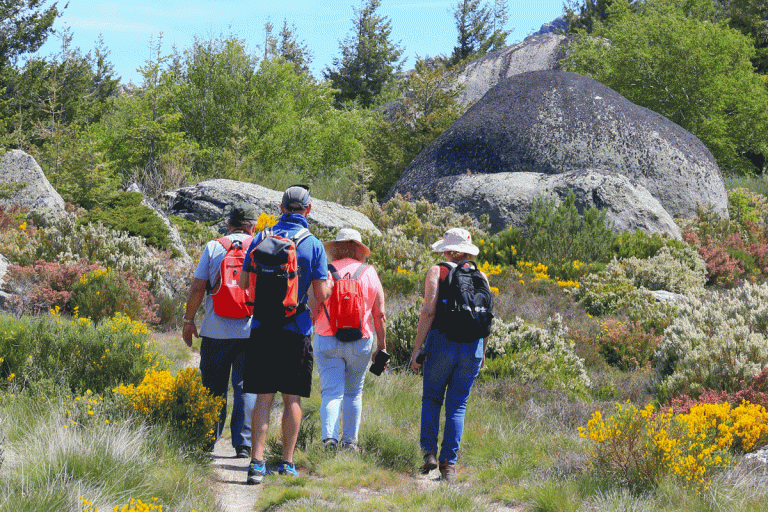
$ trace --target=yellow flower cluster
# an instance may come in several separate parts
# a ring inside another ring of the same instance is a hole
[[[562,280],[558,280],[557,282],[558,286],[565,288],[579,288],[579,282],[574,280],[568,280],[564,281]]]
[[[76,426],[84,420],[88,420],[93,417],[98,409],[103,406],[103,397],[94,394],[89,388],[83,397],[77,395],[71,403],[63,400],[62,405],[66,406],[65,413],[67,416],[67,422],[62,426],[65,428],[72,426]],[[66,400],[71,400],[70,395],[66,395]],[[105,423],[109,423],[109,419],[104,419]]]
[[[120,507],[116,505],[113,510],[115,512],[162,512],[163,507],[158,498],[153,497],[150,503],[145,503],[140,499],[130,499],[130,502]],[[93,501],[87,500],[85,497],[81,496],[82,512],[96,512],[100,509],[94,505]],[[190,512],[196,512],[193,508]]]
[[[181,429],[185,436],[191,443],[203,446],[213,438],[214,428],[225,399],[221,397],[213,397],[203,385],[198,370],[191,368],[184,368],[174,377],[166,370],[148,370],[139,386],[122,384],[113,390],[117,394],[125,396],[132,407],[150,421],[169,424],[175,428]]]
[[[259,232],[267,227],[275,225],[277,223],[277,219],[274,215],[263,213],[261,213],[257,219],[256,223],[255,232]]]
[[[97,269],[87,274],[82,276],[79,280],[81,284],[86,284],[92,280],[97,279],[104,277],[109,277],[112,275],[112,271],[111,267],[106,269]]]
[[[484,261],[478,268],[487,275],[499,275],[502,273],[502,269],[501,265],[496,265],[492,266],[488,261]]]
[[[746,451],[750,451],[768,438],[768,412],[761,406],[744,402],[733,409],[728,403],[716,404],[697,404],[686,414],[675,415],[671,408],[656,414],[651,404],[640,410],[631,404],[617,404],[617,411],[605,421],[598,410],[593,414],[586,428],[579,428],[579,435],[595,443],[593,455],[599,465],[621,475],[628,480],[635,478],[656,483],[665,472],[680,477],[686,485],[699,491],[707,488],[713,471],[730,463],[729,450],[738,444]]]
[[[409,271],[406,269],[401,268],[398,264],[398,266],[396,270],[397,274],[409,274]]]

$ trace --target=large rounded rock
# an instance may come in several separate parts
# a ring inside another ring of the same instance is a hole
[[[56,212],[65,212],[65,202],[51,185],[39,165],[32,156],[20,150],[10,150],[5,153],[0,161],[0,204],[7,205],[16,205],[28,208],[30,210],[44,210]]]
[[[467,106],[477,101],[481,98],[502,79],[529,71],[556,70],[560,69],[559,61],[565,56],[565,43],[568,39],[564,34],[550,33],[542,33],[529,36],[521,42],[493,52],[470,62],[457,76],[456,84],[464,87],[456,99],[460,104]]]
[[[470,174],[527,173],[554,175],[590,169],[628,178],[633,188],[641,187],[651,194],[671,216],[695,216],[698,203],[727,217],[727,195],[720,171],[710,152],[695,136],[662,116],[632,103],[606,86],[588,77],[564,71],[532,71],[502,80],[414,160],[390,191],[389,196],[401,193],[445,204],[445,192],[460,176]],[[495,197],[507,197],[510,204],[515,202],[513,185],[500,177],[496,182]],[[460,212],[468,211],[467,200],[451,204]]]
[[[283,192],[269,189],[256,184],[224,179],[213,179],[200,182],[192,186],[182,188],[162,194],[168,205],[167,212],[190,220],[205,221],[222,220],[221,230],[226,229],[226,219],[232,203],[239,201],[246,201],[255,205],[258,210],[268,214],[279,215]],[[308,220],[310,224],[317,224],[331,229],[347,227],[379,234],[381,233],[364,214],[350,208],[331,202],[313,198],[313,204]]]

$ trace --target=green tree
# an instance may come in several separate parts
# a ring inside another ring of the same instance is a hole
[[[460,117],[462,110],[456,99],[462,89],[454,87],[457,71],[456,67],[446,68],[442,59],[423,59],[417,57],[416,66],[406,79],[404,87],[405,93],[391,108],[393,114],[378,119],[377,126],[368,142],[366,154],[373,174],[370,185],[379,197],[383,197],[397,180],[413,159]]]
[[[699,137],[712,152],[723,170],[743,173],[756,170],[751,160],[768,155],[768,97],[764,79],[755,73],[750,60],[755,52],[751,40],[726,24],[711,21],[711,0],[694,0],[687,2],[672,0],[649,0],[634,12],[627,0],[615,0],[608,10],[605,22],[596,24],[591,37],[579,37],[565,63],[568,70],[588,75],[616,90],[634,103],[648,108],[663,115]],[[601,38],[609,40],[611,44],[605,44]]]
[[[390,42],[391,30],[391,21],[385,16],[381,16],[376,13],[381,4],[380,0],[368,0],[360,10],[354,8],[353,31],[340,45],[342,56],[333,60],[333,69],[327,67],[323,75],[339,91],[336,95],[337,103],[342,104],[351,101],[357,101],[364,109],[373,106],[385,86],[401,68],[402,64],[399,60],[403,51],[398,44]]]
[[[454,11],[454,16],[458,33],[457,41],[459,45],[454,48],[450,61],[452,65],[481,57],[491,49],[497,49],[503,46],[508,33],[502,29],[507,19],[507,8],[506,1],[496,1],[492,8],[478,0],[459,0]]]
[[[9,64],[15,65],[17,60],[21,55],[37,51],[53,31],[53,24],[59,13],[56,2],[48,8],[44,8],[45,0],[4,0],[0,5],[0,70]]]
[[[768,3],[763,0],[722,0],[723,6],[723,17],[728,19],[730,26],[751,37],[754,41],[756,52],[753,62],[759,73],[768,74]]]
[[[312,55],[305,43],[298,40],[295,34],[296,28],[293,24],[290,28],[286,19],[284,19],[284,24],[279,36],[279,42],[277,46],[277,55],[283,58],[288,62],[293,63],[297,73],[310,74],[309,66],[312,61]]]

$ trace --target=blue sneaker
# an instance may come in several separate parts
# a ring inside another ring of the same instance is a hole
[[[298,477],[299,475],[295,467],[294,463],[282,460],[278,467],[278,473],[281,475],[286,475],[294,477]]]
[[[268,473],[265,463],[262,461],[257,461],[256,459],[252,459],[249,466],[246,483],[252,485],[256,484],[260,484]]]

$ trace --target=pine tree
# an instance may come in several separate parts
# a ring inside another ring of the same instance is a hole
[[[402,65],[399,59],[404,50],[390,41],[391,23],[387,17],[378,15],[376,11],[380,6],[380,0],[368,0],[360,10],[355,9],[354,28],[353,33],[340,44],[341,58],[334,58],[333,65],[335,69],[325,68],[324,77],[331,82],[333,87],[339,91],[336,97],[338,104],[357,100],[361,106],[368,108],[373,105],[387,82],[391,80]]]
[[[293,63],[297,73],[310,74],[309,66],[312,60],[312,55],[306,44],[297,40],[295,33],[296,29],[295,25],[289,26],[286,18],[279,36],[279,42],[277,48],[277,54],[288,62]]]
[[[459,0],[454,13],[458,35],[458,46],[454,48],[450,61],[455,64],[480,55],[483,51],[483,44],[488,40],[491,33],[493,12],[485,5],[481,4],[481,0]]]

